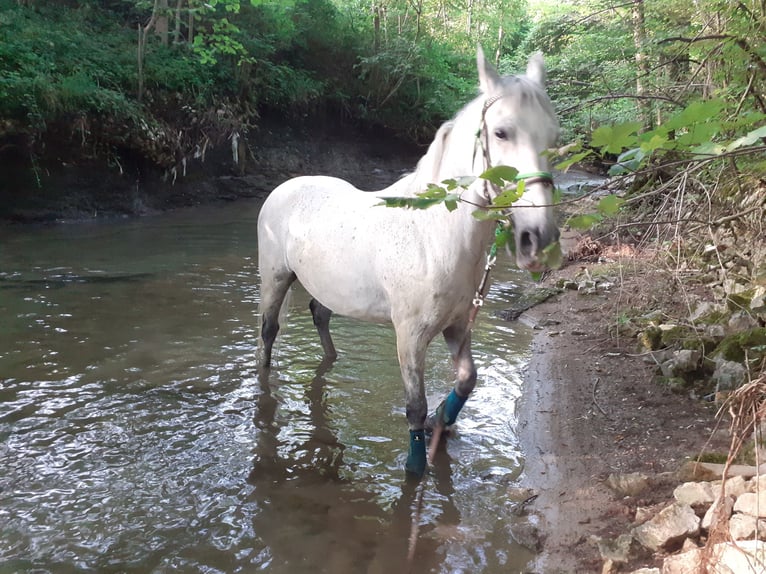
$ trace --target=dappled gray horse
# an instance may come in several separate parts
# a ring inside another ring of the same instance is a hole
[[[469,175],[477,176],[491,166],[506,165],[516,168],[525,184],[523,196],[512,207],[517,263],[522,269],[541,270],[542,249],[559,239],[552,209],[552,179],[542,152],[555,143],[559,127],[544,88],[545,71],[541,54],[532,55],[524,76],[500,77],[479,48],[477,60],[481,94],[438,130],[435,138],[414,172],[381,192],[362,192],[344,180],[325,176],[297,177],[280,185],[267,198],[258,218],[258,241],[262,327],[262,366],[269,366],[278,328],[279,311],[290,285],[297,279],[313,297],[309,305],[326,357],[334,360],[336,353],[328,328],[332,312],[367,321],[393,323],[406,401],[406,416],[410,431],[410,446],[406,470],[420,477],[426,469],[425,429],[429,425],[452,425],[478,378],[470,347],[470,315],[484,271],[486,250],[492,240],[496,222],[479,220],[472,215],[475,210],[489,207],[500,190],[480,178],[463,190],[455,211],[438,207],[422,210],[381,208],[381,197],[411,196],[426,189],[428,184]],[[427,346],[441,332],[454,361],[458,378],[452,391],[428,420],[424,373]]]

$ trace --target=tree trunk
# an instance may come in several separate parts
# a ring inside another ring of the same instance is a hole
[[[168,0],[158,0],[155,4],[155,9],[158,11],[156,19],[155,29],[157,34],[160,38],[163,45],[167,47],[169,39],[169,11]]]
[[[373,18],[373,50],[375,54],[379,53],[380,45],[380,7],[378,3],[374,2],[372,6]]]
[[[182,10],[183,0],[177,0],[175,11],[173,40],[174,44],[180,43],[181,39],[181,16]]]
[[[636,90],[639,119],[645,127],[650,127],[650,108],[648,100],[644,99],[645,91],[645,82],[649,70],[647,57],[645,51],[645,46],[646,34],[645,23],[644,0],[633,0],[632,14],[633,36],[635,49],[636,73]]]

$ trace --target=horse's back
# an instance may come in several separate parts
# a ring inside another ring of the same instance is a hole
[[[258,239],[259,265],[262,281],[270,281],[279,276],[294,274],[307,290],[323,304],[341,314],[379,321],[389,320],[390,311],[385,293],[376,273],[376,253],[380,234],[375,232],[385,211],[375,194],[361,191],[345,180],[326,176],[302,176],[287,181],[276,188],[264,202],[258,220]]]

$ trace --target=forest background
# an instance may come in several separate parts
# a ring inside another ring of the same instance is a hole
[[[246,138],[265,116],[295,123],[310,121],[369,129],[425,144],[438,126],[476,93],[474,54],[480,44],[504,74],[523,69],[530,52],[544,52],[549,70],[549,91],[563,124],[562,142],[587,141],[600,126],[622,124],[621,129],[597,132],[593,147],[613,155],[640,148],[639,161],[663,151],[726,154],[737,137],[751,135],[737,148],[759,144],[766,108],[766,6],[763,1],[589,0],[585,1],[509,0],[208,0],[0,0],[0,163],[27,166],[32,173],[54,160],[68,162],[95,159],[118,169],[133,161],[169,170],[208,147],[232,138]],[[644,139],[638,135],[670,121],[670,126]],[[668,145],[679,134],[687,139]]]
[[[107,0],[0,0],[0,210],[22,198],[66,193],[90,185],[92,195],[105,194],[115,185],[140,187],[153,178],[145,193],[169,188],[185,178],[190,165],[225,152],[229,172],[242,175],[258,141],[280,137],[262,126],[292,126],[309,141],[323,131],[356,131],[368,138],[422,145],[429,142],[436,128],[476,94],[475,52],[479,44],[503,74],[523,70],[530,54],[541,50],[546,58],[549,91],[562,125],[561,148],[551,151],[554,165],[562,170],[577,164],[609,172],[608,199],[581,208],[569,225],[590,228],[623,213],[625,219],[616,225],[620,236],[634,242],[651,241],[703,257],[695,265],[724,267],[723,252],[739,257],[732,265],[743,268],[748,280],[766,281],[763,250],[766,155],[766,0],[560,0]],[[79,174],[73,185],[58,185],[71,172]]]

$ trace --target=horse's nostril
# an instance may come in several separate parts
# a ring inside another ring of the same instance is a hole
[[[527,255],[531,255],[535,253],[537,248],[537,239],[535,234],[529,231],[523,231],[519,238],[519,247],[522,254]]]

